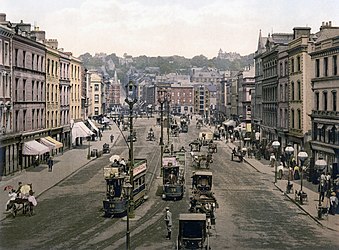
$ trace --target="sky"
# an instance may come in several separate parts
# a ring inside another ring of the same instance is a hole
[[[115,53],[120,57],[125,53],[134,56],[168,56],[177,55],[189,58],[198,55],[203,55],[209,58],[215,57],[220,49],[227,52],[237,52],[244,56],[256,51],[260,29],[264,37],[271,33],[292,33],[294,27],[311,27],[311,32],[318,32],[322,22],[332,21],[332,26],[339,26],[339,2],[335,0],[0,0],[0,13],[5,13],[9,22],[16,23],[22,20],[45,31],[47,39],[58,39],[59,47],[78,56],[87,52],[93,54],[103,52],[108,54]]]

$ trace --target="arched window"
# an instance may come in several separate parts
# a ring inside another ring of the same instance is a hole
[[[291,127],[294,128],[295,126],[295,112],[293,108],[291,111]]]
[[[295,92],[294,87],[294,83],[292,80],[291,85],[291,100],[294,100],[294,94]]]

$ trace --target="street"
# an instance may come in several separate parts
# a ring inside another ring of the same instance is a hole
[[[271,179],[252,168],[244,162],[231,161],[230,148],[222,141],[215,141],[218,145],[218,152],[213,155],[213,161],[210,165],[210,169],[213,173],[213,188],[218,204],[216,224],[210,230],[210,244],[212,249],[338,249],[339,243],[337,232],[333,232],[321,227],[284,196],[273,184]],[[39,204],[35,209],[35,215],[30,217],[19,214],[16,218],[7,218],[1,222],[0,249],[125,249],[126,222],[124,218],[103,218],[102,202],[105,197],[106,184],[103,175],[103,167],[109,164],[109,157],[116,154],[128,159],[128,148],[123,136],[120,136],[110,153],[98,158],[42,194],[38,199]],[[182,200],[174,201],[165,201],[161,199],[160,156],[159,138],[160,134],[160,126],[156,125],[155,119],[137,118],[134,125],[137,135],[137,140],[134,144],[134,158],[147,158],[148,164],[147,180],[148,200],[135,210],[135,218],[131,220],[131,249],[176,249],[176,239],[178,232],[178,218],[180,213],[187,213],[191,191],[191,175],[194,170],[189,152],[189,143],[198,137],[200,131],[213,131],[213,128],[203,126],[200,130],[195,128],[195,117],[191,122],[187,133],[180,133],[179,137],[169,137],[176,151],[184,145],[186,149],[186,192]],[[173,217],[173,232],[171,240],[165,240],[166,230],[164,220],[164,210],[166,206],[170,207]],[[147,131],[152,127],[155,132],[156,141],[146,141]],[[166,127],[164,129],[164,142],[167,143]],[[202,147],[202,152],[207,152],[207,147]],[[124,131],[125,139],[129,131]]]

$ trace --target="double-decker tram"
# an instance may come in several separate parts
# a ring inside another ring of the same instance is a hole
[[[106,198],[103,202],[104,217],[113,217],[111,216],[119,217],[125,215],[127,211],[128,201],[129,197],[127,197],[123,190],[124,183],[130,182],[130,175],[124,171],[123,166],[109,166],[104,168],[104,177],[106,181]],[[145,177],[147,169],[147,159],[134,159],[133,178],[133,183],[131,183],[133,187],[132,195],[131,206],[137,207],[144,202],[146,194],[146,188]]]

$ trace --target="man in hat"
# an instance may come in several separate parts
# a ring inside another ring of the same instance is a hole
[[[172,219],[172,214],[169,210],[169,207],[166,207],[165,218],[166,227],[168,235],[167,234],[166,239],[170,239],[169,240],[171,239],[171,235]]]

